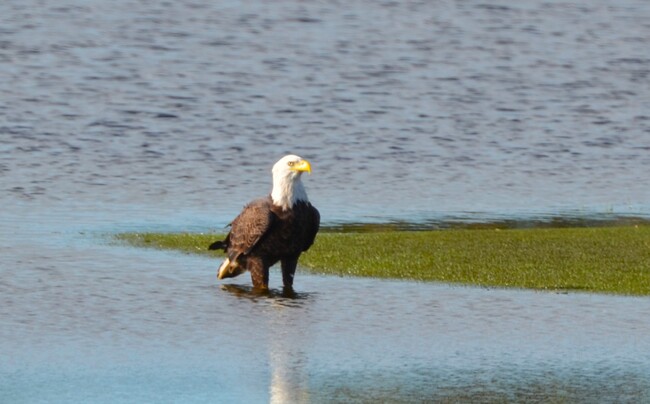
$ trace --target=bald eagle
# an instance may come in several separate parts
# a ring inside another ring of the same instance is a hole
[[[278,161],[272,168],[273,180],[273,187],[270,195],[250,202],[232,222],[230,231],[224,241],[216,241],[209,246],[210,250],[223,249],[227,256],[218,271],[218,279],[235,277],[249,270],[254,288],[264,289],[268,288],[270,267],[280,260],[284,287],[291,289],[299,256],[311,246],[319,229],[320,215],[317,209],[311,205],[301,179],[302,172],[311,173],[311,164],[306,160],[295,155],[287,155]]]

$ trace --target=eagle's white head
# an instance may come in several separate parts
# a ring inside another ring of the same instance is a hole
[[[296,202],[301,201],[307,202],[308,198],[304,187],[301,181],[301,176],[303,172],[311,173],[311,165],[307,160],[295,155],[287,155],[280,159],[272,168],[273,180],[273,188],[271,194],[273,202],[276,206],[280,206],[284,210],[290,209]]]

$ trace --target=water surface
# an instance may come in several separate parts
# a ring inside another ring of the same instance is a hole
[[[241,401],[306,402],[370,400],[407,401],[458,399],[477,401],[592,401],[596,399],[639,402],[650,399],[650,346],[649,299],[575,293],[563,294],[510,290],[496,290],[411,282],[315,276],[298,273],[295,296],[285,297],[280,289],[281,277],[277,270],[271,274],[271,295],[253,294],[246,276],[219,283],[215,279],[216,261],[203,257],[109,245],[77,233],[42,239],[36,252],[23,247],[0,259],[5,272],[0,285],[0,351],[2,355],[0,394],[8,402],[42,402]],[[46,223],[45,234],[57,234]]]
[[[650,37],[650,3],[640,0],[609,1],[431,2],[209,2],[60,1],[53,5],[29,0],[0,3],[0,397],[1,402],[276,402],[465,400],[494,401],[649,402],[650,300],[639,298],[484,289],[408,282],[297,275],[297,296],[288,299],[277,289],[269,296],[251,295],[245,276],[223,284],[215,280],[216,262],[206,258],[108,245],[105,236],[123,231],[220,231],[246,201],[270,191],[270,166],[289,151],[311,159],[315,172],[304,181],[326,224],[399,221],[439,226],[452,221],[504,220],[525,223],[559,216],[588,220],[626,216],[650,217],[647,173],[650,162],[650,61],[645,50]],[[279,288],[279,275],[272,273],[272,288]]]
[[[85,203],[92,209],[139,204],[152,208],[207,212],[225,222],[247,200],[269,191],[269,167],[289,150],[314,160],[314,175],[306,184],[328,221],[430,218],[446,214],[468,213],[472,215],[586,213],[650,213],[647,168],[650,163],[650,60],[644,50],[650,34],[650,5],[645,0],[560,2],[535,1],[478,3],[453,1],[423,2],[359,2],[343,6],[324,2],[252,2],[222,1],[203,4],[184,0],[161,4],[67,0],[56,5],[9,1],[0,6],[1,52],[0,161],[2,199],[10,202]]]

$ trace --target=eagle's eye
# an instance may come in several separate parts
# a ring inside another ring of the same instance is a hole
[[[291,161],[289,163],[288,161],[288,166],[291,167],[293,167],[295,163],[296,162]]]

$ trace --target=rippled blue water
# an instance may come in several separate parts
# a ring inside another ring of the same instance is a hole
[[[226,1],[207,3],[184,1],[156,4],[134,2],[62,1],[54,5],[6,2],[2,6],[2,50],[1,163],[3,200],[28,202],[81,201],[95,208],[137,203],[160,209],[207,211],[225,222],[245,201],[269,189],[268,169],[281,154],[291,151],[312,159],[315,171],[307,186],[328,220],[380,220],[390,217],[411,219],[476,212],[486,215],[579,212],[649,214],[646,179],[650,156],[650,61],[643,50],[648,38],[649,3],[639,0],[566,3],[530,1],[516,3],[414,2],[362,2],[346,5],[287,1],[276,3]]]
[[[647,174],[650,161],[650,60],[645,50],[650,39],[650,3],[640,0],[609,1],[431,2],[215,2],[59,1],[55,4],[27,0],[0,3],[0,402],[275,402],[464,400],[469,401],[650,401],[649,299],[575,294],[566,295],[298,275],[296,299],[254,296],[244,287],[219,287],[214,278],[215,262],[202,258],[106,245],[101,235],[128,230],[219,231],[246,201],[270,190],[270,165],[285,152],[299,153],[313,162],[314,174],[305,180],[311,199],[323,213],[324,222],[482,220],[563,216],[650,216]]]

